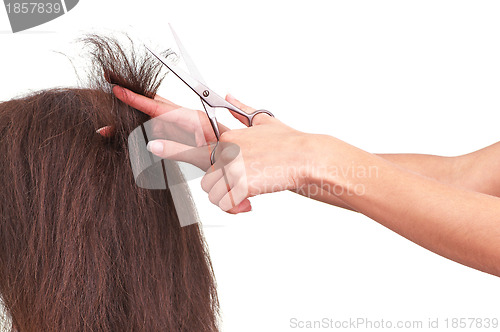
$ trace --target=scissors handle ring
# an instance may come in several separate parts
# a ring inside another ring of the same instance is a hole
[[[260,110],[258,110],[250,114],[246,114],[246,116],[249,122],[249,127],[252,126],[253,118],[258,114],[264,113],[270,115],[268,116],[274,117],[274,115],[269,111],[262,109]],[[210,160],[212,166],[215,162],[215,151],[219,144],[219,140],[218,139],[215,146],[212,150],[210,154]]]
[[[263,113],[267,114],[272,117],[274,117],[274,116],[270,111],[263,109],[259,109],[261,110],[256,110],[256,111],[252,113],[247,115],[247,118],[249,122],[249,126],[252,126],[253,120],[254,117],[259,114]]]

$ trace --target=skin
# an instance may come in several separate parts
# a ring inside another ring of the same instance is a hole
[[[153,117],[160,116],[179,109],[185,110],[172,120],[187,131],[195,132],[195,137],[203,137],[193,144],[158,139],[158,146],[165,149],[152,152],[160,156],[190,162],[207,171],[201,182],[203,189],[208,193],[210,201],[231,213],[247,212],[252,208],[248,198],[260,194],[285,190],[291,190],[304,196],[361,213],[414,242],[438,254],[471,267],[500,277],[500,172],[500,142],[475,152],[457,157],[446,157],[411,154],[372,154],[331,136],[305,133],[296,130],[265,114],[257,115],[252,127],[232,130],[220,125],[222,134],[216,152],[216,163],[210,166],[207,144],[215,141],[205,113],[182,108],[160,97],[150,99],[119,87],[114,87],[113,91],[119,99]],[[254,110],[228,95],[227,100],[249,114]],[[113,129],[106,127],[105,132],[111,133]],[[237,118],[244,123],[237,114],[232,114]],[[297,156],[296,150],[304,151]]]

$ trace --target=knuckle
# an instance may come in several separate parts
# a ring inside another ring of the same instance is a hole
[[[214,205],[218,205],[218,200],[216,196],[214,191],[210,191],[208,197],[210,202],[214,204]]]
[[[224,132],[220,135],[220,141],[223,142],[230,142],[233,138],[233,131],[229,130]]]
[[[243,200],[244,199],[250,195],[248,184],[245,178],[240,178],[235,186],[235,187],[240,194],[241,200]]]
[[[232,146],[227,146],[220,152],[219,159],[225,168],[229,167],[233,167],[234,164],[238,163],[238,156],[240,155],[240,151],[238,147],[235,145],[230,145]]]
[[[238,176],[239,171],[235,168],[237,167],[228,167],[226,173],[228,177],[231,181],[233,184],[237,182]]]
[[[151,117],[157,117],[160,113],[159,114],[160,104],[157,100],[154,104],[154,106],[152,112]]]
[[[221,200],[219,205],[222,210],[227,211],[234,208],[238,205],[236,201],[235,202],[232,194],[231,192],[231,197],[227,196],[222,199]]]
[[[220,158],[224,163],[228,163],[234,159],[234,153],[230,150],[226,148],[227,149],[222,150],[220,154]]]
[[[131,93],[129,93],[126,89],[122,88],[123,95],[127,103],[133,104],[136,100],[137,96],[135,94]]]
[[[203,190],[208,193],[209,191],[208,181],[206,177],[206,176],[202,178],[201,182],[201,186],[202,190]]]

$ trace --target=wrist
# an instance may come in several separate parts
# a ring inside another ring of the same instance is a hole
[[[305,148],[304,158],[308,167],[304,167],[306,176],[303,180],[303,184],[310,185],[314,185],[330,192],[336,187],[339,192],[356,183],[357,169],[365,169],[364,164],[364,157],[367,153],[332,136],[321,134],[310,135]]]
[[[301,139],[300,149],[298,152],[300,156],[300,162],[297,173],[301,175],[295,181],[298,186],[308,186],[317,184],[324,180],[324,172],[327,168],[328,163],[327,159],[328,153],[328,146],[332,144],[328,141],[333,138],[327,135],[319,134],[312,134],[304,133]]]

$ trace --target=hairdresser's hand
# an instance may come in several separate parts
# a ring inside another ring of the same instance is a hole
[[[314,153],[312,146],[312,136],[290,128],[277,119],[264,114],[259,114],[254,118],[252,127],[226,131],[221,136],[220,143],[216,151],[216,162],[201,180],[202,187],[209,195],[209,200],[225,211],[232,208],[249,197],[261,194],[285,190],[293,190],[307,184],[308,170],[307,159],[309,154]],[[229,95],[225,99],[245,112],[251,113],[256,110],[245,105]],[[233,113],[235,117],[245,124],[245,119]]]
[[[187,162],[196,166],[205,171],[210,167],[210,154],[216,140],[215,136],[209,121],[205,113],[201,111],[188,109],[175,104],[172,102],[157,95],[152,99],[133,92],[125,88],[118,86],[114,86],[112,91],[118,99],[152,117],[152,133],[148,133],[159,139],[154,140],[155,144],[149,144],[148,148],[157,155],[163,158]],[[243,200],[239,205],[227,211],[231,213],[245,212],[251,210],[251,203],[247,200]],[[104,136],[111,136],[114,129],[108,126],[101,128],[98,132]],[[222,134],[230,129],[219,123],[219,129]]]
[[[212,147],[216,141],[216,138],[209,121],[205,113],[197,110],[193,110],[177,105],[172,102],[157,95],[152,99],[135,93],[119,86],[114,86],[113,91],[116,97],[131,106],[154,118],[148,122],[147,131],[150,140],[155,138],[155,144],[148,145],[148,149],[153,149],[164,158],[186,162],[194,165],[205,171],[210,167],[210,154]],[[220,132],[228,131],[227,127],[220,125]]]

